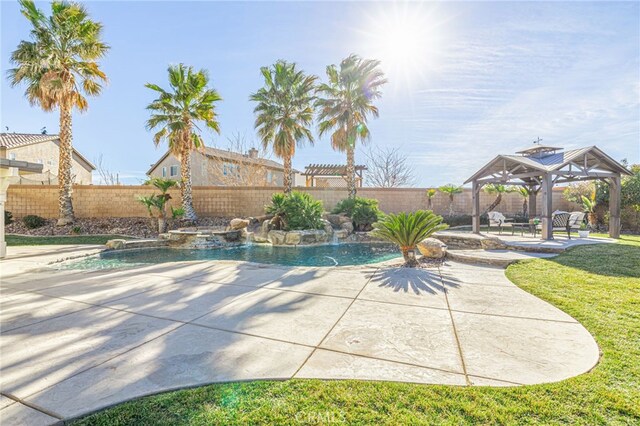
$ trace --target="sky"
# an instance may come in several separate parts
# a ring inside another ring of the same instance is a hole
[[[253,107],[248,97],[264,84],[259,69],[280,59],[296,62],[304,71],[326,80],[325,68],[352,53],[378,60],[389,81],[379,102],[380,118],[370,120],[371,139],[368,146],[398,148],[414,171],[416,186],[429,187],[449,183],[460,184],[497,154],[510,154],[541,137],[543,143],[568,149],[596,144],[616,159],[640,164],[640,2],[487,2],[407,3],[391,2],[162,2],[94,1],[85,3],[92,18],[104,24],[103,40],[112,47],[101,64],[110,81],[100,97],[91,98],[88,113],[74,113],[74,146],[91,161],[99,159],[125,183],[140,184],[150,166],[165,152],[165,147],[155,147],[145,125],[148,115],[145,107],[156,96],[143,85],[149,81],[167,88],[167,65],[181,63],[209,70],[212,85],[224,98],[217,107],[222,134],[203,133],[207,145],[226,148],[234,134],[245,135],[249,145],[259,145],[253,126]],[[1,131],[36,133],[45,125],[48,133],[58,133],[58,113],[44,113],[24,99],[24,87],[10,87],[6,78],[10,55],[20,40],[29,38],[29,26],[15,1],[0,2]],[[297,149],[293,164],[299,171],[311,163],[345,163],[345,155],[331,149],[328,137],[316,138],[315,144]],[[356,163],[364,163],[366,147],[357,147]],[[48,12],[49,3],[36,3]]]

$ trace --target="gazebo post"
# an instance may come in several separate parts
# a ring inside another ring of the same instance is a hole
[[[480,186],[477,180],[473,180],[472,183],[472,232],[476,234],[480,234]]]
[[[609,236],[612,238],[620,238],[620,223],[621,201],[621,178],[619,173],[618,175],[609,179]]]
[[[553,210],[552,203],[552,195],[553,181],[551,173],[544,173],[541,181],[542,199],[542,227],[541,236],[543,240],[553,240],[553,231],[552,214]]]

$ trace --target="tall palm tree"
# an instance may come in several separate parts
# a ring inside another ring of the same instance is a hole
[[[356,197],[355,152],[355,146],[358,139],[365,143],[371,135],[367,126],[368,118],[372,116],[377,118],[379,114],[378,108],[372,102],[381,97],[381,88],[387,81],[379,67],[381,61],[364,59],[352,54],[341,62],[339,68],[335,65],[331,65],[326,68],[329,83],[321,84],[318,88],[319,97],[315,105],[319,108],[319,130],[320,136],[332,131],[331,142],[333,149],[347,153],[347,186],[350,199]]]
[[[529,196],[531,193],[530,189],[524,186],[512,186],[510,191],[516,193],[521,196],[523,201],[522,208],[523,217],[528,219],[528,202]]]
[[[495,200],[491,204],[485,211],[485,213],[492,211],[501,203],[504,194],[508,193],[513,192],[513,187],[507,186],[500,184],[488,184],[483,187],[483,190],[488,194],[496,195]]]
[[[195,71],[193,67],[182,64],[168,66],[168,73],[170,90],[165,90],[156,84],[146,83],[146,87],[159,93],[159,97],[149,104],[146,108],[152,113],[146,124],[148,130],[158,129],[153,139],[156,146],[166,140],[170,150],[181,162],[181,183],[180,187],[185,219],[195,223],[197,218],[192,199],[191,158],[192,152],[204,147],[198,123],[202,124],[218,133],[220,132],[219,124],[215,110],[215,103],[222,99],[216,90],[208,87],[209,77],[206,70]]]
[[[448,195],[449,199],[449,216],[453,216],[454,213],[453,208],[454,196],[463,192],[462,186],[458,186],[451,184],[447,184],[438,188],[439,191]]]
[[[89,107],[85,95],[96,96],[101,92],[103,83],[107,81],[106,75],[99,67],[98,60],[104,57],[109,48],[101,39],[102,25],[98,22],[91,20],[85,8],[79,4],[55,1],[51,5],[51,15],[47,16],[30,0],[20,0],[21,11],[32,26],[30,33],[31,41],[21,41],[11,55],[10,62],[16,66],[7,72],[11,85],[26,84],[25,94],[30,104],[39,106],[45,111],[59,110],[59,169],[58,173],[59,189],[59,214],[58,225],[66,225],[74,221],[74,214],[72,202],[72,111],[74,107],[80,111],[84,111]]]
[[[313,144],[313,136],[309,127],[313,123],[316,76],[305,74],[302,70],[298,70],[295,63],[290,63],[280,59],[270,67],[261,67],[261,72],[264,78],[264,86],[250,96],[250,100],[257,103],[254,112],[256,114],[255,127],[265,149],[271,148],[276,156],[284,160],[284,192],[288,194],[292,189],[292,158],[295,153],[296,146],[300,145],[307,141]]]

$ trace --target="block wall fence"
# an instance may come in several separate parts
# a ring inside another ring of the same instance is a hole
[[[75,213],[78,218],[97,217],[148,217],[147,209],[137,201],[137,196],[154,194],[154,189],[147,186],[113,186],[79,185],[73,187],[73,200]],[[269,203],[272,194],[283,189],[270,187],[193,187],[194,206],[198,214],[202,216],[244,217],[264,215],[264,206]],[[37,215],[48,218],[55,218],[58,214],[58,186],[30,185],[13,185],[8,188],[6,210],[11,211],[15,218],[20,218],[26,215]],[[394,213],[427,208],[426,188],[359,188],[358,196],[379,199],[380,208],[385,212]],[[341,200],[347,197],[347,189],[333,188],[296,188],[296,190],[303,191],[322,201],[326,210],[330,210]],[[510,216],[522,212],[523,198],[516,194],[505,194],[498,210]],[[456,214],[471,214],[472,202],[470,189],[465,189],[464,192],[455,196],[453,208]],[[553,191],[553,209],[571,211],[582,208],[565,200],[562,196],[562,188]],[[432,200],[432,208],[438,215],[448,212],[449,200],[446,194],[438,193]],[[483,210],[493,202],[496,196],[482,193],[480,203]],[[172,191],[170,205],[179,206],[180,198],[179,191]],[[537,203],[539,213],[542,201],[539,194]]]

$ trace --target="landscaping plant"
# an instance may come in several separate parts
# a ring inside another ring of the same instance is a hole
[[[28,215],[23,217],[23,222],[25,226],[29,229],[34,229],[39,228],[45,225],[47,220],[42,217],[35,215]]]
[[[82,112],[88,109],[88,102],[84,95],[93,96],[99,95],[107,78],[97,61],[105,56],[109,46],[101,41],[102,23],[91,20],[84,6],[78,3],[54,1],[51,5],[51,16],[48,16],[30,0],[21,0],[20,4],[22,13],[30,23],[31,29],[30,35],[31,41],[21,41],[9,60],[16,67],[7,71],[11,85],[26,84],[25,94],[30,104],[39,106],[45,111],[59,110],[59,214],[58,225],[66,225],[74,221],[74,213],[72,203],[72,112],[74,108]]]
[[[378,200],[359,197],[354,198],[348,198],[339,202],[331,212],[335,214],[344,214],[352,219],[355,231],[368,231],[372,229],[373,224],[384,216],[383,212],[378,208]]]
[[[168,191],[173,188],[178,186],[178,182],[174,180],[161,178],[152,178],[145,182],[145,185],[151,185],[160,190],[160,194],[153,194],[149,196],[139,196],[137,200],[146,206],[150,216],[152,218],[156,217],[158,222],[158,233],[164,233],[167,229],[167,220],[166,203],[172,198]],[[176,217],[174,208],[172,206],[172,217]],[[157,212],[157,216],[154,215],[154,208]]]
[[[271,148],[277,157],[283,159],[284,175],[283,182],[285,194],[291,193],[293,184],[292,167],[292,158],[297,147],[308,141],[312,144],[314,140],[310,126],[313,124],[316,76],[306,74],[297,68],[296,64],[280,60],[270,67],[262,67],[261,72],[264,79],[264,86],[250,96],[250,100],[257,104],[254,110],[256,117],[254,125],[265,149]]]
[[[265,206],[265,212],[269,215],[274,216],[271,222],[275,229],[287,231],[292,230],[299,230],[322,229],[324,225],[322,219],[323,209],[322,202],[315,199],[306,193],[294,191],[289,194],[274,193],[272,197],[272,201],[270,205]]]
[[[587,218],[589,223],[591,227],[595,227],[597,223],[597,218],[595,212],[596,202],[593,200],[585,196],[581,196],[581,199],[584,213],[587,213]]]
[[[437,193],[437,190],[433,188],[431,188],[426,190],[427,204],[427,208],[428,210],[432,210],[433,208],[433,199]]]
[[[373,234],[378,237],[398,245],[405,261],[405,265],[411,267],[415,267],[418,263],[415,256],[415,251],[417,244],[434,233],[441,230],[447,229],[448,225],[442,223],[443,219],[442,216],[436,215],[431,211],[427,210],[420,210],[415,212],[409,213],[390,214],[374,224],[374,229]]]
[[[220,130],[214,104],[222,99],[216,90],[208,87],[209,79],[208,73],[204,70],[195,71],[193,67],[180,64],[169,66],[168,71],[169,87],[168,91],[155,84],[148,83],[144,86],[160,94],[147,108],[152,113],[146,124],[148,130],[159,129],[154,135],[153,139],[156,146],[163,141],[167,141],[170,151],[181,161],[180,170],[181,180],[180,189],[185,218],[192,223],[196,221],[197,217],[193,206],[192,193],[191,158],[192,151],[204,148],[204,143],[200,134],[200,123],[219,134]]]
[[[4,213],[4,224],[7,225],[12,224],[13,222],[13,216],[11,212],[5,210]]]
[[[341,61],[339,66],[331,65],[326,68],[328,83],[320,84],[318,88],[318,99],[316,103],[318,110],[319,131],[320,137],[331,131],[331,142],[332,148],[341,152],[346,152],[347,159],[346,170],[346,176],[349,198],[356,198],[355,149],[357,141],[365,142],[371,137],[367,123],[370,116],[377,118],[379,114],[378,108],[372,103],[382,96],[381,88],[387,82],[380,68],[380,61],[365,59],[353,54]]]
[[[488,184],[483,187],[483,189],[487,194],[491,194],[496,195],[495,199],[492,203],[485,211],[485,213],[492,211],[502,202],[503,194],[513,192],[512,187],[507,186],[500,184]]]
[[[453,208],[454,196],[463,192],[462,186],[457,186],[452,184],[448,184],[442,186],[438,188],[439,191],[448,195],[449,199],[449,216],[453,216],[454,214]]]

